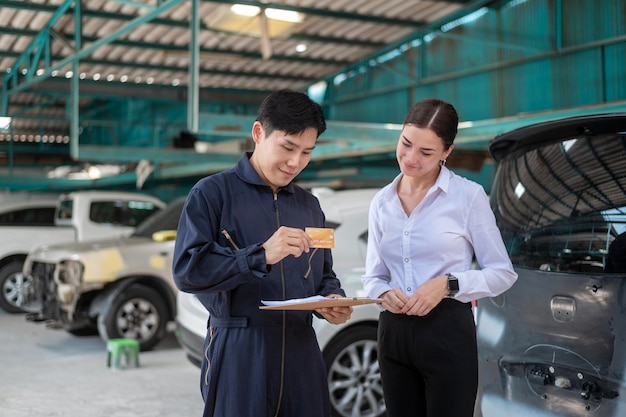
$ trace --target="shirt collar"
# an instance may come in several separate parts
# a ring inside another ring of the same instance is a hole
[[[434,187],[441,189],[443,192],[447,193],[449,188],[452,172],[446,166],[441,166],[440,172],[434,185]],[[404,174],[400,173],[394,179],[388,188],[387,193],[388,191],[387,197],[391,197],[393,195],[397,193],[397,186]]]
[[[451,176],[452,176],[452,171],[451,171],[446,167],[441,165],[441,169],[438,177],[436,181],[435,186],[439,188],[444,192],[447,193],[449,188]]]

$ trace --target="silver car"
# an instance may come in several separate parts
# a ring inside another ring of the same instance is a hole
[[[489,146],[497,165],[495,181],[491,194],[491,202],[519,279],[512,288],[500,297],[479,301],[477,323],[480,371],[479,407],[484,417],[626,416],[626,229],[626,113],[577,117],[543,123],[515,130],[495,138]]]
[[[314,319],[313,325],[326,363],[333,415],[343,417],[355,416],[370,417],[383,417],[386,411],[384,402],[377,357],[376,337],[379,311],[372,305],[355,306],[351,319],[342,325],[333,325],[324,320]],[[318,197],[326,216],[327,226],[335,228],[335,247],[333,251],[334,269],[348,296],[365,296],[360,279],[364,271],[367,237],[369,203],[377,190],[372,189],[318,193]],[[206,333],[208,313],[195,296],[187,293],[179,292],[177,302],[177,335],[190,361],[197,365],[201,364],[203,343]]]

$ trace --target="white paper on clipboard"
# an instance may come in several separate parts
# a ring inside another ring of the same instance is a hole
[[[317,294],[316,296],[278,301],[272,301],[262,300],[261,302],[263,305],[258,308],[268,310],[312,310],[323,307],[352,306],[366,304],[377,304],[382,303],[382,299],[373,299],[365,297],[350,297],[328,298]]]

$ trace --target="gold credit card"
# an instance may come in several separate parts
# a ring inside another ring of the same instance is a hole
[[[312,247],[315,248],[334,248],[334,228],[320,228],[308,227],[304,229],[306,234],[313,239],[314,243]]]

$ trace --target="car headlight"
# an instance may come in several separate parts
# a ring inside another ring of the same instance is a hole
[[[73,260],[66,260],[58,263],[58,265],[55,271],[55,281],[59,284],[65,284],[78,286],[82,281],[82,279],[84,268],[83,264],[81,262]]]

